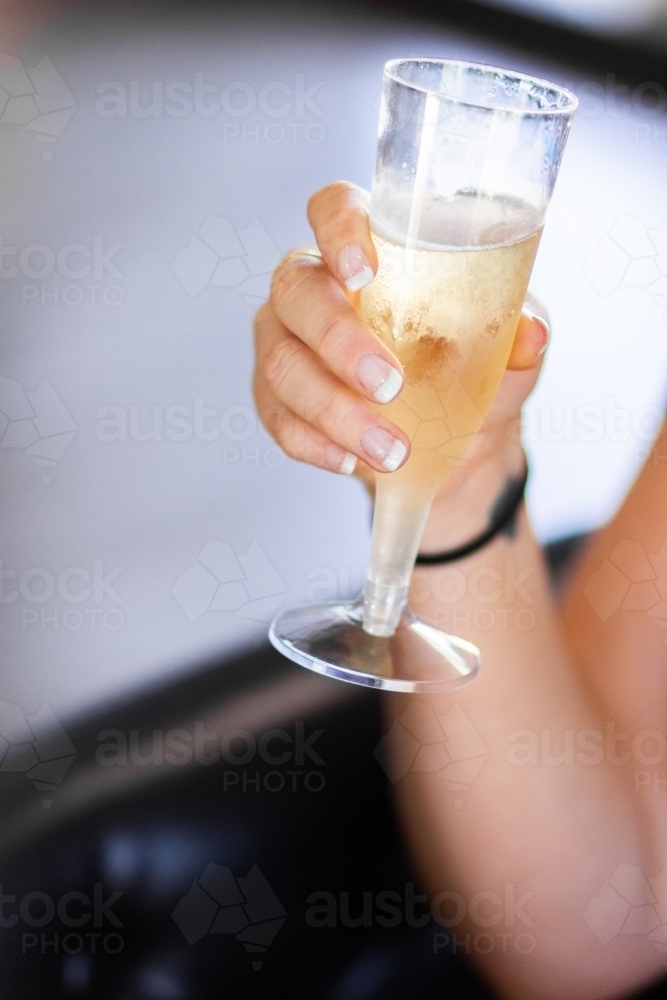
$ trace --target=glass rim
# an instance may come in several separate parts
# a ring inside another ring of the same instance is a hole
[[[412,56],[397,58],[387,61],[384,67],[384,74],[396,83],[424,94],[429,94],[462,106],[480,109],[485,111],[524,116],[564,116],[571,115],[575,112],[579,102],[577,97],[566,88],[547,80],[518,71],[480,62],[444,58],[440,57]],[[498,73],[517,80],[526,81],[565,96],[568,101],[568,105],[561,108],[546,108],[526,109],[498,106],[454,96],[405,79],[396,72],[396,66],[407,63],[428,63],[463,67]]]

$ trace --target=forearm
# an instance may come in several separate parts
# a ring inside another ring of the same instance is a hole
[[[640,474],[616,516],[606,526],[591,537],[568,580],[562,599],[562,627],[564,636],[578,669],[618,724],[635,730],[650,727],[663,731],[667,704],[667,675],[665,671],[667,606],[667,429],[663,429]]]
[[[475,758],[471,764],[448,768],[441,758],[437,771],[419,771],[419,758],[396,785],[403,820],[418,868],[433,898],[448,890],[459,894],[467,904],[467,915],[454,932],[470,935],[471,953],[506,995],[524,998],[603,997],[632,986],[661,968],[658,954],[626,936],[612,952],[602,948],[583,916],[587,905],[622,861],[649,870],[651,841],[645,830],[644,815],[625,768],[610,763],[591,734],[605,734],[604,709],[578,677],[559,634],[558,622],[542,557],[522,511],[513,540],[503,536],[461,562],[415,570],[410,602],[414,612],[477,644],[483,653],[480,674],[471,684],[449,695],[387,698],[387,714],[426,746],[434,744],[434,717],[445,718],[454,710],[444,728],[443,742],[452,761]],[[463,517],[454,529],[448,524],[446,495],[433,516],[423,546],[429,551],[460,543]],[[482,931],[496,941],[486,957],[480,953],[489,947],[487,937],[476,954],[474,941]],[[508,892],[516,901],[528,893],[527,902],[515,912],[504,904]],[[452,917],[453,904],[443,902],[443,918]],[[430,750],[431,767],[443,751]],[[494,476],[480,467],[478,478]]]
[[[667,635],[667,430],[664,426],[637,479],[613,520],[589,539],[575,565],[562,594],[560,616],[562,633],[576,670],[595,698],[604,708],[606,719],[625,735],[625,749],[634,772],[636,795],[641,798],[651,825],[655,859],[651,876],[660,872],[667,863],[667,775],[665,749],[667,742],[665,719],[667,708],[667,674],[665,670]]]

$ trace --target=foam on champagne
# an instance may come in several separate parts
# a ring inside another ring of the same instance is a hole
[[[460,191],[450,198],[434,194],[425,196],[415,212],[415,198],[399,192],[385,183],[379,190],[374,191],[371,223],[374,232],[391,242],[428,250],[458,250],[496,247],[518,241],[531,235],[540,227],[538,211],[525,201],[509,196],[498,196],[476,191]],[[410,233],[408,241],[405,233]]]

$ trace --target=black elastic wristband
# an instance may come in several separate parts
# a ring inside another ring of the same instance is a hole
[[[524,496],[528,475],[528,465],[526,460],[523,475],[516,477],[511,477],[503,490],[494,503],[491,513],[491,524],[485,531],[469,542],[457,548],[444,552],[424,555],[419,554],[416,559],[416,565],[431,565],[447,563],[461,559],[471,554],[485,546],[499,534],[506,533],[509,537],[513,537],[515,530],[516,515]]]

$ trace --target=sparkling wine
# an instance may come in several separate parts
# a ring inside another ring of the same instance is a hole
[[[404,388],[397,400],[380,409],[410,437],[412,448],[408,462],[394,474],[376,474],[376,506],[371,581],[375,588],[394,587],[409,576],[432,498],[438,488],[463,457],[480,428],[505,371],[541,232],[534,209],[518,200],[466,193],[420,206],[420,231],[407,243],[394,234],[410,230],[401,201],[389,192],[375,201],[372,228],[380,265],[375,279],[360,295],[360,316],[402,362],[405,374]]]

